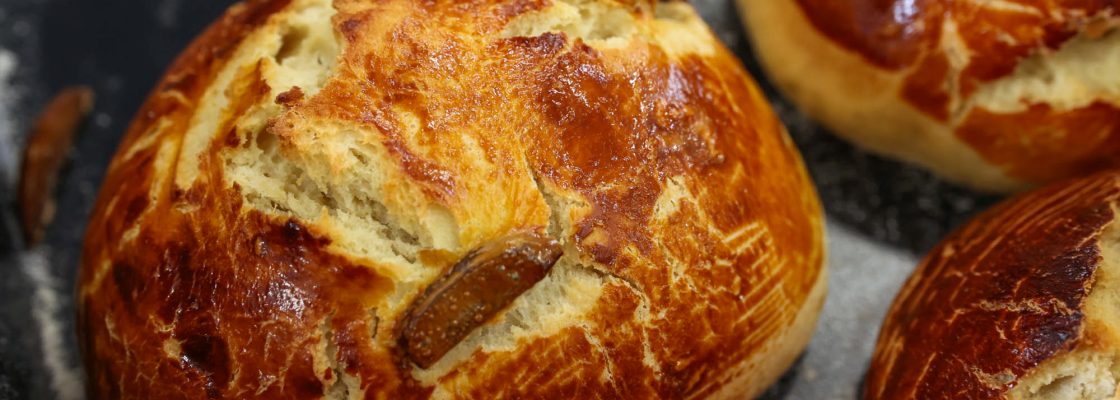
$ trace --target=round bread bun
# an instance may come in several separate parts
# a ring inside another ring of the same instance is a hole
[[[563,1],[265,0],[236,5],[180,55],[139,113],[111,164],[86,237],[80,280],[79,330],[91,398],[393,398],[744,398],[758,394],[789,367],[809,340],[825,294],[821,207],[797,152],[754,82],[687,3],[601,0]]]
[[[999,205],[955,232],[933,249],[902,288],[885,318],[866,381],[864,399],[997,399],[1080,400],[1116,398],[1120,384],[1120,225],[1116,215],[1120,202],[1120,172],[1107,172],[1078,180],[1064,182],[1033,191]]]
[[[1004,193],[1120,165],[1120,77],[1120,2],[1113,0],[1071,1],[1002,0],[998,1],[958,0],[738,0],[760,62],[776,86],[805,112],[839,135],[873,151],[919,164],[953,181],[985,191]]]

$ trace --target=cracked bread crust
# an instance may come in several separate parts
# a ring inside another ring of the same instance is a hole
[[[1115,289],[1120,281],[1120,267],[1116,263],[1120,232],[1114,222],[1120,193],[1120,174],[1109,172],[1036,190],[999,205],[952,234],[930,252],[899,293],[885,319],[867,377],[864,399],[895,399],[932,398],[1084,400],[1114,398],[1120,381],[1120,336],[1116,323],[1120,310]]]
[[[796,151],[749,76],[685,3],[593,1],[419,2],[407,0],[256,0],[235,6],[182,54],[139,112],[109,169],[86,236],[80,275],[78,327],[91,398],[648,398],[719,398],[753,396],[777,379],[808,342],[825,290],[820,206]],[[425,370],[408,362],[397,342],[409,304],[470,250],[518,231],[547,232],[565,251],[547,276]]]
[[[1117,167],[1114,155],[1120,145],[1120,78],[1113,72],[1120,68],[1120,2],[1113,0],[985,0],[738,0],[755,50],[772,81],[803,110],[835,133],[873,151],[922,165],[949,179],[985,191],[1012,191]]]

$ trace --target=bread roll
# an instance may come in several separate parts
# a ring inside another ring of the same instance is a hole
[[[1003,0],[999,1],[953,0],[739,0],[756,52],[772,81],[805,112],[838,134],[870,150],[920,164],[949,179],[984,191],[1011,191],[1120,165],[1120,98],[1120,3],[1110,0],[1078,1]]]
[[[976,218],[935,247],[905,284],[885,318],[866,381],[865,399],[1114,399],[1120,380],[1120,226],[1116,221],[1120,195],[1120,173],[1110,172],[1042,188],[1004,203]]]
[[[752,80],[685,2],[558,1],[270,0],[236,5],[182,54],[139,112],[110,167],[86,237],[79,287],[79,329],[91,398],[716,398],[743,398],[757,394],[788,368],[811,334],[825,292],[820,206],[796,151]]]

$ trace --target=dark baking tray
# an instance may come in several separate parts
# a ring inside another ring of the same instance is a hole
[[[7,99],[8,119],[0,119],[20,144],[32,118],[53,93],[70,84],[92,85],[98,97],[93,115],[77,140],[70,165],[63,173],[59,195],[59,211],[40,251],[47,264],[28,263],[16,225],[12,165],[0,165],[0,309],[0,399],[50,399],[68,395],[54,391],[48,364],[57,363],[74,368],[78,365],[73,327],[73,288],[84,227],[105,168],[134,112],[171,59],[208,23],[232,2],[208,0],[79,0],[0,0],[0,52],[9,52],[18,62],[8,84],[0,83],[0,100]],[[996,200],[940,181],[924,171],[863,152],[831,136],[796,111],[769,86],[753,60],[748,42],[743,36],[734,5],[728,0],[693,1],[721,39],[738,55],[761,82],[801,150],[817,184],[831,224],[839,224],[861,236],[909,254],[920,255],[949,230]],[[45,308],[60,322],[61,340],[53,361],[43,354],[44,341],[32,311]],[[788,373],[764,398],[790,398],[789,389],[799,368]],[[12,148],[0,140],[0,151],[13,152]]]

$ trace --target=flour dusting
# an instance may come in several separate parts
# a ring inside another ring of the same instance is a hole
[[[47,247],[40,247],[32,251],[25,252],[21,258],[21,269],[34,286],[34,292],[32,302],[32,315],[41,341],[43,361],[50,376],[50,382],[57,400],[78,400],[82,398],[81,370],[71,354],[67,351],[66,336],[72,334],[65,328],[63,311],[67,303],[73,301],[65,287],[51,272],[50,264],[46,255]]]
[[[15,71],[17,63],[16,55],[9,51],[0,47],[0,172],[4,172],[4,176],[0,177],[0,184],[14,184],[16,176],[18,157],[17,122],[13,114],[16,106],[22,93],[15,88],[12,82],[12,77]]]
[[[157,21],[165,28],[172,29],[176,27],[178,23],[179,17],[178,15],[182,5],[180,0],[165,0],[158,3],[157,8],[155,12]]]

